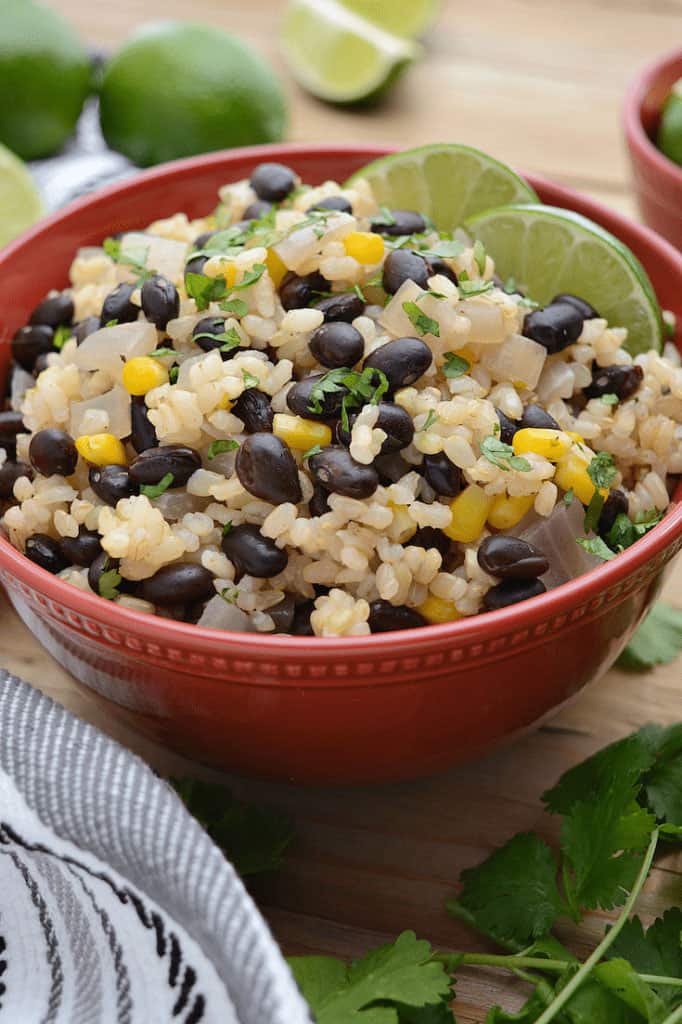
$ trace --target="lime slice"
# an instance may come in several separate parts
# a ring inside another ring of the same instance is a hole
[[[416,210],[429,216],[439,230],[453,230],[464,223],[465,219],[485,210],[508,203],[537,203],[538,197],[531,187],[510,168],[477,149],[457,144],[435,144],[404,151],[381,158],[355,173],[348,181],[347,186],[362,177],[369,182],[379,203],[395,208]]]
[[[391,0],[390,4],[383,0],[341,0],[344,6],[354,11],[385,30],[399,36],[410,38],[418,36],[427,30],[434,21],[440,8],[440,0]]]
[[[0,248],[36,221],[42,214],[42,202],[37,189],[31,178],[25,165],[11,152],[5,147],[0,145]]]
[[[675,84],[663,107],[657,138],[658,147],[670,160],[682,166],[682,77]]]
[[[544,305],[556,294],[566,292],[580,296],[592,305],[613,325],[628,328],[627,350],[633,355],[653,348],[660,351],[662,347],[662,320],[659,306],[649,278],[634,254],[614,236],[595,223],[576,213],[552,206],[515,204],[481,213],[467,220],[467,229],[483,243],[495,262],[497,272],[504,278],[513,277],[528,296]]]
[[[292,73],[300,85],[319,98],[332,102],[351,103],[369,99],[385,89],[406,65],[418,57],[422,51],[419,45],[391,34],[372,24],[334,0],[294,0],[289,5],[283,22],[281,40]]]

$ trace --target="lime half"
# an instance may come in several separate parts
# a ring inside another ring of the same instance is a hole
[[[284,52],[292,72],[299,84],[319,98],[337,103],[351,103],[369,99],[385,89],[406,66],[420,55],[421,47],[411,41],[393,35],[366,20],[334,0],[294,0],[289,5],[283,22],[281,39]]]
[[[533,203],[539,200],[534,190],[510,168],[477,149],[457,144],[435,144],[404,151],[381,158],[355,173],[348,181],[348,186],[362,177],[369,182],[379,203],[395,208],[416,210],[429,216],[439,230],[453,230],[470,217],[484,210],[509,203]]]
[[[43,213],[41,197],[24,164],[11,152],[5,147],[0,145],[0,248],[36,221]]]
[[[342,0],[343,5],[359,14],[387,31],[396,35],[410,38],[418,36],[427,30],[434,21],[440,8],[440,0],[391,0],[387,4],[386,0]]]
[[[513,277],[528,296],[541,304],[547,303],[555,294],[567,292],[580,296],[592,305],[613,325],[628,328],[627,350],[633,355],[652,348],[660,351],[662,347],[662,321],[660,309],[651,283],[644,269],[632,252],[614,236],[595,223],[576,213],[550,206],[514,204],[478,214],[467,221],[467,229],[483,243],[495,262],[497,272],[504,278]]]

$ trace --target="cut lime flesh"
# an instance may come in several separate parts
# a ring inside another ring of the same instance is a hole
[[[24,164],[12,153],[4,147],[0,145],[0,248],[6,244],[40,218],[43,211],[41,197]]]
[[[418,44],[394,36],[349,10],[334,0],[294,0],[289,5],[283,22],[281,39],[284,52],[294,76],[303,87],[321,99],[341,103],[350,103],[366,100],[382,90],[409,63],[421,54]]]
[[[361,178],[368,181],[378,202],[393,208],[416,210],[429,216],[439,230],[453,230],[463,224],[466,219],[484,210],[509,203],[533,203],[539,200],[534,190],[510,168],[475,148],[456,144],[432,144],[382,157],[356,172],[348,181],[349,185]]]
[[[385,30],[399,36],[411,38],[421,35],[434,22],[440,7],[440,0],[392,0],[388,3],[384,0],[342,0],[344,6],[354,11]]]
[[[471,234],[482,241],[495,263],[497,273],[504,278],[513,277],[529,298],[544,305],[559,293],[572,293],[586,300],[612,325],[629,329],[625,347],[632,355],[651,349],[661,350],[663,337],[661,313],[652,285],[644,269],[632,252],[621,241],[597,224],[577,213],[540,204],[514,204],[489,210],[469,218],[466,225]]]

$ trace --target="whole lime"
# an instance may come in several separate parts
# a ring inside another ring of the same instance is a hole
[[[90,61],[77,36],[69,24],[60,14],[36,0],[0,0],[0,141],[23,159],[33,159],[49,156],[59,150],[74,128],[90,88],[91,76]]]
[[[281,140],[285,123],[285,105],[280,87],[269,65],[244,42],[212,26],[176,21],[164,21],[147,25],[129,39],[105,67],[100,93],[100,114],[103,133],[108,144],[142,166],[222,148]]]
[[[673,87],[663,107],[657,138],[658,147],[670,160],[682,166],[682,79],[679,79]]]

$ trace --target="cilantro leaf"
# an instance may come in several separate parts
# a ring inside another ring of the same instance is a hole
[[[318,454],[322,451],[322,447],[319,443],[310,448],[303,454],[302,459],[306,460]]]
[[[192,339],[195,342],[201,339],[209,339],[214,342],[219,341],[221,344],[218,350],[228,352],[241,346],[242,340],[236,329],[232,327],[227,331],[214,334],[207,332],[201,332],[197,334],[193,334]]]
[[[458,289],[461,295],[465,297],[473,297],[487,292],[493,289],[494,285],[492,281],[482,282],[484,281],[476,281],[462,280],[461,274],[458,283]]]
[[[114,600],[119,594],[118,588],[123,579],[115,567],[109,568],[109,560],[107,557],[104,562],[104,571],[101,573],[97,584],[99,596],[107,600]]]
[[[342,367],[330,371],[322,375],[311,388],[309,397],[308,410],[318,414],[323,411],[324,395],[331,394],[345,390],[343,382],[345,377],[352,372],[348,368]]]
[[[402,307],[413,325],[420,335],[430,334],[436,337],[440,337],[440,328],[438,322],[423,312],[415,302],[411,301],[402,302]]]
[[[444,259],[455,259],[465,251],[465,245],[458,240],[442,238],[439,241],[431,245],[426,249],[420,249],[420,252],[427,257],[434,257]]]
[[[571,488],[564,493],[563,500],[565,507],[570,507],[573,502],[575,496],[573,488]]]
[[[471,364],[467,360],[462,357],[457,355],[453,352],[446,352],[444,355],[445,363],[443,371],[445,377],[451,379],[459,377],[468,373],[471,368]]]
[[[656,743],[655,750],[655,761],[649,771],[644,775],[643,796],[647,806],[654,812],[659,820],[671,826],[682,826],[682,725],[675,725],[656,731],[655,727],[650,726],[644,730],[647,738]]]
[[[396,224],[396,219],[390,209],[385,205],[379,205],[379,214],[372,216],[372,224],[379,226],[390,226]]]
[[[140,486],[140,493],[151,499],[158,497],[171,487],[174,481],[174,475],[169,472],[163,476],[161,480],[156,484],[144,484]]]
[[[605,451],[601,451],[595,455],[587,468],[588,475],[597,489],[608,489],[611,485],[617,473],[613,455]]]
[[[273,871],[281,867],[285,853],[293,838],[293,827],[291,822],[282,812],[238,800],[224,785],[190,778],[173,781],[173,785],[190,812],[203,826],[216,844],[221,848],[240,874],[244,876]]]
[[[485,247],[481,241],[477,239],[474,244],[472,253],[474,261],[481,276],[482,277],[485,271],[487,255],[486,252]]]
[[[595,490],[585,513],[583,526],[586,533],[593,532],[597,532],[599,521],[605,504],[605,500],[599,490]]]
[[[376,368],[366,367],[361,373],[345,367],[341,367],[329,371],[320,377],[311,388],[308,403],[309,411],[319,414],[323,409],[325,395],[341,392],[345,392],[342,403],[341,416],[343,428],[349,430],[348,408],[356,408],[367,403],[376,405],[387,392],[389,385],[385,374]]]
[[[102,246],[105,253],[117,264],[127,266],[137,275],[136,286],[155,275],[156,271],[147,268],[146,263],[148,249],[140,249],[137,255],[131,252],[122,250],[122,240],[109,237],[103,241]]]
[[[665,1004],[656,992],[638,976],[633,967],[626,959],[614,958],[596,966],[593,972],[593,978],[614,997],[622,1002],[629,1010],[634,1011],[637,1020],[643,1020],[652,1024],[660,1024],[666,1014]],[[609,1015],[608,1020],[614,1019]]]
[[[73,328],[67,325],[60,325],[55,329],[52,342],[53,346],[57,351],[61,351],[65,344],[70,338],[73,332]]]
[[[567,815],[574,805],[582,801],[599,801],[614,782],[627,789],[632,789],[644,773],[653,767],[660,731],[657,726],[654,732],[650,726],[603,748],[589,758],[563,774],[556,785],[542,794],[542,799],[549,813]]]
[[[609,406],[614,406],[618,404],[619,400],[618,395],[614,393],[607,393],[600,396],[602,402]]]
[[[201,274],[189,272],[185,274],[185,285],[188,296],[194,299],[198,310],[205,310],[212,301],[218,301],[226,294],[227,288],[225,280],[221,277],[211,278]]]
[[[623,550],[642,537],[662,520],[664,513],[653,509],[644,513],[640,513],[633,522],[625,513],[621,513],[617,516],[613,526],[610,531],[607,539],[610,547],[617,551]]]
[[[222,453],[234,450],[239,448],[239,443],[234,440],[214,440],[209,446],[207,453],[208,460],[211,460]]]
[[[658,602],[639,627],[618,661],[619,667],[635,671],[644,671],[657,665],[672,663],[682,652],[682,610],[670,606],[662,602]]]
[[[489,435],[482,440],[480,447],[481,455],[494,465],[506,471],[513,470],[527,472],[531,470],[531,466],[527,459],[515,455],[512,446],[503,442],[494,435]]]
[[[256,388],[259,386],[260,382],[259,378],[252,374],[248,371],[243,369],[242,372],[242,376],[245,386],[245,390],[252,388]]]
[[[457,899],[448,902],[447,908],[450,913],[463,919],[508,948],[521,949],[533,939],[543,935],[550,929],[562,909],[562,902],[556,881],[557,867],[551,850],[541,838],[531,833],[519,833],[478,867],[462,871],[461,878],[463,888]]]
[[[232,521],[228,520],[222,527],[222,535],[225,536],[230,532],[233,526]]]
[[[149,356],[153,358],[162,358],[168,356],[176,356],[177,354],[176,350],[170,347],[160,347],[149,353]]]
[[[680,943],[680,936],[682,932],[682,911],[678,906],[668,910],[645,931],[639,918],[635,916],[626,923],[611,948],[610,953],[613,957],[620,957],[629,962],[634,970],[642,974],[682,978],[682,947]],[[656,986],[655,982],[650,982],[651,986],[664,1002],[672,1006],[682,1001],[682,987]]]
[[[247,272],[239,283],[232,286],[232,291],[248,288],[257,282],[263,275],[267,269],[265,264],[260,263],[256,263],[251,270]]]
[[[169,382],[172,384],[178,383],[177,382],[179,374],[179,366],[175,365],[169,369]]]
[[[611,560],[615,557],[615,553],[606,544],[601,537],[596,536],[591,538],[576,538],[576,542],[581,546],[589,553],[598,557],[605,561]]]
[[[400,1024],[399,1007],[419,1010],[424,1007],[436,1007],[451,998],[450,983],[445,967],[431,959],[432,951],[428,942],[417,940],[413,932],[405,931],[393,943],[377,948],[347,967],[342,961],[327,957],[293,957],[288,961],[301,990],[313,1010],[318,1024]],[[413,1020],[420,1023],[424,1018],[418,1014]],[[406,1024],[411,1019],[402,1017]]]
[[[248,312],[248,304],[243,300],[237,298],[220,302],[220,309],[239,318],[244,317]]]
[[[424,423],[419,432],[424,432],[428,431],[431,426],[439,419],[438,415],[432,408],[428,413],[427,417]]]
[[[519,286],[516,280],[512,275],[504,282],[503,291],[507,294],[514,294],[519,293]]]

